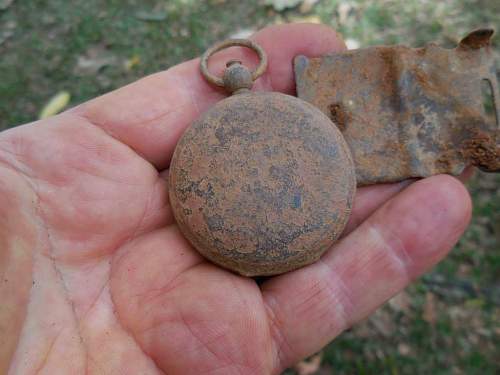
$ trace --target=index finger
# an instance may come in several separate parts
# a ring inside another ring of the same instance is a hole
[[[226,97],[224,92],[208,84],[199,72],[199,58],[176,66],[166,71],[154,74],[122,88],[86,103],[72,110],[73,113],[83,117],[112,136],[130,147],[160,170],[167,168],[178,140],[186,128],[204,111],[216,102]],[[294,83],[292,61],[297,54],[313,56],[345,49],[344,43],[334,30],[324,25],[312,24],[290,24],[270,26],[256,33],[251,39],[259,43],[268,54],[268,70],[255,84],[256,89],[294,94]],[[211,69],[216,73],[220,73],[223,63],[229,58],[242,58],[245,63],[256,63],[256,58],[251,51],[240,48],[218,54],[211,59]]]

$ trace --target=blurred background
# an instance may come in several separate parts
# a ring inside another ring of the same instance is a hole
[[[400,43],[416,47],[435,40],[444,46],[453,47],[468,31],[485,26],[500,28],[500,0],[404,0],[262,0],[248,1],[226,0],[0,0],[0,130],[31,121],[65,106],[71,106],[124,85],[146,75],[200,55],[213,42],[229,37],[246,37],[256,30],[270,24],[297,22],[312,22],[330,25],[341,33],[350,48]],[[468,185],[474,200],[474,216],[470,227],[448,259],[377,311],[373,316],[342,335],[317,355],[286,371],[293,374],[500,374],[500,175],[477,173]],[[499,61],[499,39],[498,35],[494,40]]]

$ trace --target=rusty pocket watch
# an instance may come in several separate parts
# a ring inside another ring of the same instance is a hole
[[[377,46],[325,55],[317,58],[296,56],[294,64],[298,98],[279,93],[250,91],[252,84],[266,69],[266,54],[258,45],[248,40],[228,40],[207,50],[201,60],[201,72],[208,82],[226,89],[232,96],[216,104],[189,127],[177,145],[171,164],[169,194],[175,217],[183,233],[200,253],[215,263],[246,276],[274,275],[292,270],[316,261],[333,243],[343,231],[350,213],[356,186],[399,181],[414,177],[425,177],[441,173],[458,175],[470,164],[489,172],[500,172],[500,101],[496,68],[491,45],[492,29],[479,29],[466,35],[454,49],[444,49],[433,43],[420,48],[401,46]],[[239,62],[230,61],[221,79],[208,72],[208,57],[230,46],[243,46],[255,50],[261,62],[252,73]],[[490,88],[494,117],[486,113],[481,94],[481,83]]]
[[[169,179],[169,195],[175,218],[183,234],[201,254],[216,264],[246,276],[259,276],[280,274],[314,262],[330,247],[343,231],[351,210],[356,184],[354,164],[348,147],[341,133],[328,117],[314,106],[296,97],[274,92],[250,92],[254,80],[263,74],[267,66],[266,53],[255,43],[248,40],[227,40],[207,50],[201,60],[201,72],[207,81],[226,90],[233,95],[214,105],[190,126],[177,144],[171,164]],[[258,67],[252,72],[239,62],[230,61],[221,79],[208,72],[208,58],[215,53],[230,46],[243,46],[255,50],[260,60]]]

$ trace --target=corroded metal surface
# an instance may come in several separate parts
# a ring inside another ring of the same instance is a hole
[[[486,171],[500,172],[500,134],[498,122],[500,117],[496,70],[490,44],[493,30],[478,30],[465,37],[455,49],[445,49],[433,44],[414,49],[403,46],[379,46],[337,53],[310,59],[304,56],[297,56],[295,60],[295,71],[298,97],[313,104],[330,117],[342,132],[351,150],[355,164],[358,185],[397,181],[411,177],[424,177],[440,173],[460,174],[466,165],[475,165]],[[481,80],[488,82],[494,96],[496,120],[487,117],[484,110],[481,88]]]
[[[279,274],[316,261],[340,235],[349,217],[355,190],[354,166],[348,148],[339,131],[324,114],[312,105],[293,97],[277,93],[257,93],[245,92],[221,101],[202,116],[187,130],[177,145],[171,165],[169,181],[171,203],[177,221],[183,233],[202,254],[217,264],[248,276]]]
[[[259,60],[259,64],[255,70],[251,72],[252,81],[254,81],[264,73],[267,67],[267,56],[264,50],[256,43],[250,40],[244,39],[229,39],[216,44],[207,50],[202,56],[200,62],[200,70],[205,79],[212,84],[221,87],[228,88],[227,81],[216,76],[211,73],[208,68],[208,59],[217,52],[227,48],[236,46],[245,47],[253,50],[258,56]],[[228,65],[232,65],[230,61]]]

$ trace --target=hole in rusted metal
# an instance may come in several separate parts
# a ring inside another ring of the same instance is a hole
[[[336,103],[334,103],[329,105],[329,116],[332,121],[341,131],[345,131],[347,127],[347,123],[349,120],[349,116],[345,111],[341,105],[342,104]]]
[[[484,110],[486,115],[489,120],[493,123],[499,124],[499,120],[496,116],[495,105],[493,90],[493,86],[489,79],[481,79],[481,89],[483,101]]]

